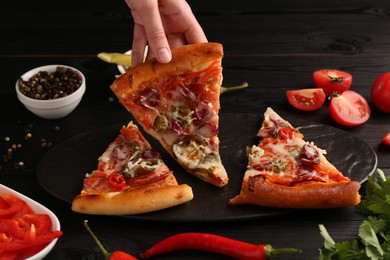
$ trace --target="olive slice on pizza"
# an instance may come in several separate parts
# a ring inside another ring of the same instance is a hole
[[[222,45],[218,43],[200,43],[180,47],[172,50],[173,57],[171,62],[166,64],[159,63],[156,59],[152,59],[131,69],[115,80],[111,86],[112,90],[118,98],[120,103],[129,111],[146,132],[159,141],[162,145],[186,171],[207,182],[219,187],[225,186],[228,182],[228,176],[222,163],[219,151],[219,143],[218,132],[220,103],[219,99],[222,80],[222,67],[221,62],[223,55]]]
[[[247,149],[248,159],[247,169],[244,176],[240,193],[228,202],[232,205],[250,204],[262,206],[286,208],[332,208],[357,205],[360,201],[359,189],[361,184],[345,176],[325,158],[326,152],[318,147],[312,142],[306,142],[302,133],[270,108],[264,113],[264,119],[261,127],[257,135],[261,138],[259,144]]]
[[[113,142],[109,144],[105,151],[98,159],[97,169],[86,175],[83,182],[83,187],[81,193],[75,197],[72,203],[72,210],[76,212],[88,214],[111,215],[127,215],[145,213],[164,209],[185,203],[193,199],[193,195],[191,187],[185,184],[179,185],[171,170],[167,167],[157,151],[153,149],[141,133],[136,125],[131,122],[126,126],[122,127],[119,134]]]

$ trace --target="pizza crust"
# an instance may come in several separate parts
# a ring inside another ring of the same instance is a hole
[[[326,183],[318,182],[312,182],[293,187],[280,185],[272,183],[261,177],[256,177],[252,181],[249,189],[248,182],[244,182],[240,194],[233,198],[229,202],[230,205],[238,205],[249,204],[262,206],[286,208],[334,208],[346,206],[357,205],[360,201],[360,196],[358,192],[361,185],[355,181],[347,181]]]
[[[221,44],[217,43],[207,43],[201,43],[182,46],[179,48],[172,49],[172,58],[171,62],[165,64],[159,63],[156,59],[152,59],[133,68],[115,80],[111,86],[112,91],[119,97],[127,98],[129,93],[133,93],[139,85],[140,85],[144,82],[153,80],[157,78],[164,78],[182,74],[188,72],[189,68],[193,71],[199,71],[207,68],[212,63],[216,61],[221,61],[223,54],[223,49]],[[221,79],[219,83],[222,83],[222,77]]]
[[[75,198],[72,203],[72,210],[76,212],[87,214],[110,215],[123,215],[140,214],[164,209],[182,204],[193,199],[193,195],[191,187],[185,184],[175,186],[168,186],[157,188],[152,186],[148,186],[133,190],[127,190],[116,192],[94,194],[82,193]]]

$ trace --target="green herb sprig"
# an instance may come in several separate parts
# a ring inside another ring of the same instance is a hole
[[[390,176],[386,177],[382,170],[377,169],[375,175],[369,176],[365,188],[365,194],[363,200],[354,208],[359,212],[368,216],[362,223],[359,228],[359,239],[355,239],[351,241],[346,241],[337,243],[331,238],[324,225],[319,225],[321,235],[325,240],[320,252],[319,260],[331,260],[335,259],[346,260],[363,260],[367,259],[390,260]]]

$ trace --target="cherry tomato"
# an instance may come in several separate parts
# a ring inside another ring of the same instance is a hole
[[[387,72],[378,77],[374,82],[372,86],[371,93],[371,98],[375,106],[379,108],[381,110],[387,113],[390,113],[390,72]]]
[[[352,75],[346,72],[338,70],[332,69],[322,69],[314,71],[313,76],[314,83],[317,88],[322,88],[327,96],[331,96],[335,92],[342,93],[350,88],[352,81]]]
[[[390,131],[388,132],[382,137],[382,141],[386,144],[390,146]]]
[[[332,97],[331,102],[329,106],[329,111],[331,116],[334,120],[340,124],[347,126],[356,126],[365,123],[369,119],[370,115],[370,108],[365,98],[355,91],[347,90],[341,94],[337,94]]]
[[[321,89],[317,88],[311,88],[313,89],[308,89],[290,90],[286,91],[286,95],[288,100],[291,105],[298,109],[308,111],[312,111],[317,110],[323,106],[326,97],[324,91]]]

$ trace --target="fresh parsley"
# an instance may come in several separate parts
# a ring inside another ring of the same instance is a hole
[[[325,241],[320,251],[319,260],[331,260],[335,259],[346,260],[363,260],[367,259],[390,260],[390,176],[386,177],[382,170],[377,169],[374,175],[368,177],[367,183],[365,185],[365,196],[359,204],[354,208],[361,213],[367,215],[367,219],[363,221],[359,228],[359,239],[355,239],[351,241],[346,241],[337,243],[331,238],[324,225],[319,225],[320,232]]]

